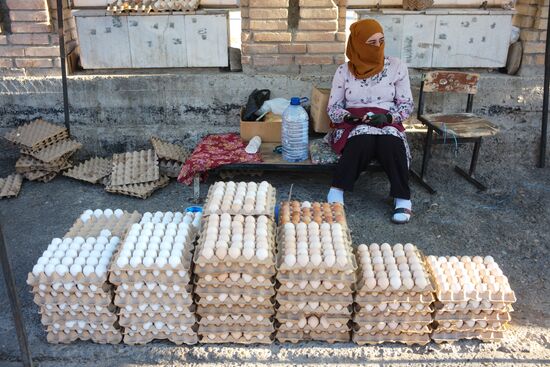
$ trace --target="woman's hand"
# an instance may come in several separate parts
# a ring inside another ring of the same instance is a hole
[[[370,116],[366,115],[363,118],[365,122],[371,125],[376,126],[385,124],[389,124],[393,121],[391,115],[387,114],[376,114],[372,115],[372,113]]]

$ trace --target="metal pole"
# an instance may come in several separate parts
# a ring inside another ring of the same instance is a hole
[[[546,43],[545,54],[545,73],[544,77],[543,98],[542,124],[541,133],[540,149],[539,164],[540,169],[545,167],[545,162],[547,139],[548,114],[549,100],[550,71],[550,43],[547,39]],[[547,35],[550,28],[550,22],[547,27]],[[549,6],[548,15],[550,18],[550,8]]]
[[[63,4],[63,0],[57,0],[58,33],[60,53],[61,63],[62,82],[63,96],[64,120],[65,125],[70,135],[70,118],[69,113],[68,90],[67,80],[66,61],[65,45],[64,36],[64,27]]]
[[[32,359],[24,326],[19,301],[17,295],[17,291],[13,277],[13,275],[9,261],[4,237],[0,223],[0,261],[2,268],[11,307],[21,354],[22,361],[24,366],[28,367],[32,367]]]

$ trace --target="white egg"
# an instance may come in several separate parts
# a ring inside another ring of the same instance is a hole
[[[83,273],[86,277],[94,273],[94,267],[90,265],[86,265],[83,269]]]
[[[135,268],[141,265],[142,261],[142,258],[140,257],[132,257],[129,262],[132,267]]]
[[[32,268],[34,269],[32,271],[33,275],[37,276],[41,273],[44,272],[45,264],[37,264]]]
[[[221,260],[224,260],[227,255],[227,249],[225,246],[221,246],[217,248],[216,249],[215,253],[217,258]]]
[[[396,290],[400,288],[402,284],[400,277],[397,275],[390,277],[390,284],[393,289]]]
[[[228,252],[231,258],[236,259],[241,255],[241,249],[235,246],[231,246]]]
[[[106,274],[107,270],[107,267],[103,265],[98,265],[95,269],[95,274],[99,277],[100,277]]]
[[[176,256],[170,256],[169,260],[168,261],[170,265],[172,268],[176,268],[181,262],[180,257]]]
[[[151,267],[154,263],[154,257],[149,256],[145,256],[143,259],[143,265],[147,267]]]
[[[256,252],[256,257],[261,261],[263,261],[267,259],[269,255],[268,252],[268,250],[264,248],[259,248]]]
[[[201,254],[204,258],[209,259],[213,257],[214,253],[213,247],[204,247],[201,252]]]
[[[289,267],[291,267],[295,265],[296,261],[296,257],[292,254],[287,254],[284,259],[285,264]]]
[[[51,276],[55,271],[55,265],[50,263],[46,265],[45,264],[44,271],[47,276]]]
[[[252,258],[255,254],[255,252],[253,247],[244,247],[242,251],[243,256],[248,260],[252,259]]]
[[[156,265],[157,265],[162,268],[163,267],[167,264],[167,258],[163,257],[157,257],[157,259],[155,261]]]
[[[103,211],[100,209],[96,209],[95,211],[94,209],[93,215],[97,218],[98,218],[103,215]]]
[[[377,281],[378,286],[383,290],[387,289],[387,288],[389,285],[389,280],[386,278],[379,278]]]

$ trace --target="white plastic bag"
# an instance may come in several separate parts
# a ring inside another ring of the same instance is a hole
[[[290,100],[283,98],[274,98],[276,99],[271,99],[263,103],[262,107],[260,108],[256,114],[256,115],[261,116],[268,112],[271,112],[277,115],[281,115],[288,106],[290,104]]]

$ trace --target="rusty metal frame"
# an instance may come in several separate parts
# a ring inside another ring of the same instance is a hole
[[[538,164],[539,168],[545,168],[548,127],[548,120],[549,98],[550,74],[550,42],[547,40],[545,48],[545,69],[543,91],[543,104],[541,132],[540,145],[539,163]],[[550,29],[550,23],[547,27],[547,33]],[[550,17],[550,7],[548,13],[548,17]]]

